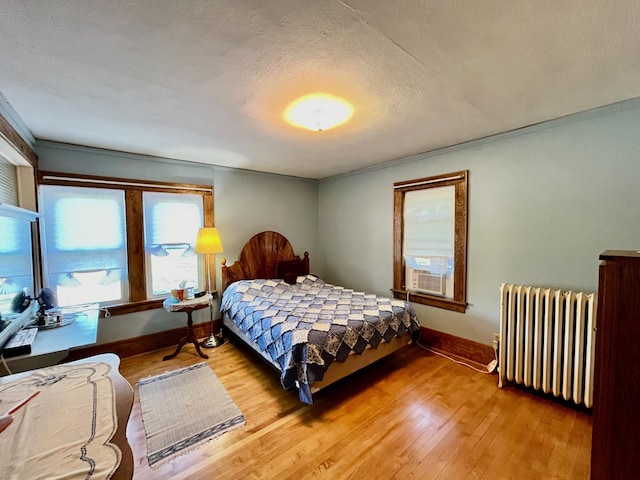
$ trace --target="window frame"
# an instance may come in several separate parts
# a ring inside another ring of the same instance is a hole
[[[413,302],[445,309],[461,313],[465,313],[467,306],[466,298],[467,278],[467,240],[468,170],[464,170],[445,174],[394,183],[393,276],[392,296]],[[406,288],[406,267],[403,254],[404,234],[404,208],[405,194],[412,191],[442,187],[455,186],[454,227],[454,276],[453,280],[454,288],[453,298],[447,298],[420,292],[408,292]]]
[[[208,227],[214,227],[213,186],[152,181],[66,173],[42,171],[38,171],[38,180],[37,185],[55,185],[60,186],[100,188],[122,190],[125,195],[125,215],[129,297],[129,301],[114,305],[109,305],[108,310],[110,315],[119,315],[154,309],[162,308],[163,299],[148,299],[146,281],[147,273],[144,237],[143,200],[143,191],[154,192],[194,194],[203,196],[203,226]],[[207,256],[202,261],[211,262],[209,266],[213,269],[211,256]]]

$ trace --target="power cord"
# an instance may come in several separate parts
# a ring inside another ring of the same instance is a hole
[[[467,367],[471,369],[480,373],[486,374],[490,374],[494,372],[496,368],[498,363],[497,352],[497,346],[494,341],[494,360],[484,367],[487,369],[480,369],[472,365],[456,359],[422,344],[416,340],[416,344],[423,349],[435,354],[443,357],[453,362]],[[409,296],[411,292],[411,289],[408,289],[406,293],[406,301],[409,302]]]
[[[456,359],[438,351],[437,351],[430,347],[423,345],[418,341],[416,341],[416,344],[423,349],[435,354],[443,357],[453,362],[467,367],[477,372],[485,374],[489,374],[493,373],[497,365],[497,357],[487,365],[486,364],[486,369],[480,369],[472,365],[462,361]],[[494,351],[494,357],[495,355],[495,349]]]

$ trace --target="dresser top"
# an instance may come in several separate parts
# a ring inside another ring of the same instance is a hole
[[[640,259],[640,251],[634,250],[607,250],[600,254],[600,260],[604,260],[618,258],[622,257],[632,259]]]

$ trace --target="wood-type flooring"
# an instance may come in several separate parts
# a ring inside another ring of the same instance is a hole
[[[296,391],[283,391],[276,372],[241,345],[227,343],[220,347],[206,350],[210,357],[208,363],[246,417],[246,425],[223,435],[157,469],[150,469],[146,460],[146,443],[136,384],[138,379],[205,361],[196,355],[193,345],[186,346],[175,359],[162,361],[171,348],[122,359],[121,372],[134,387],[135,400],[127,431],[135,462],[134,479],[305,479],[309,478],[342,479],[492,479],[589,479],[592,420],[588,413],[512,386],[499,390],[496,374],[481,374],[413,345],[407,347],[316,394],[313,407],[299,403]]]

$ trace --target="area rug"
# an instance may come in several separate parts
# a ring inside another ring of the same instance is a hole
[[[138,385],[142,417],[147,439],[147,455],[149,466],[155,467],[208,441],[245,423],[245,418],[228,394],[207,363],[202,363],[139,380]]]

